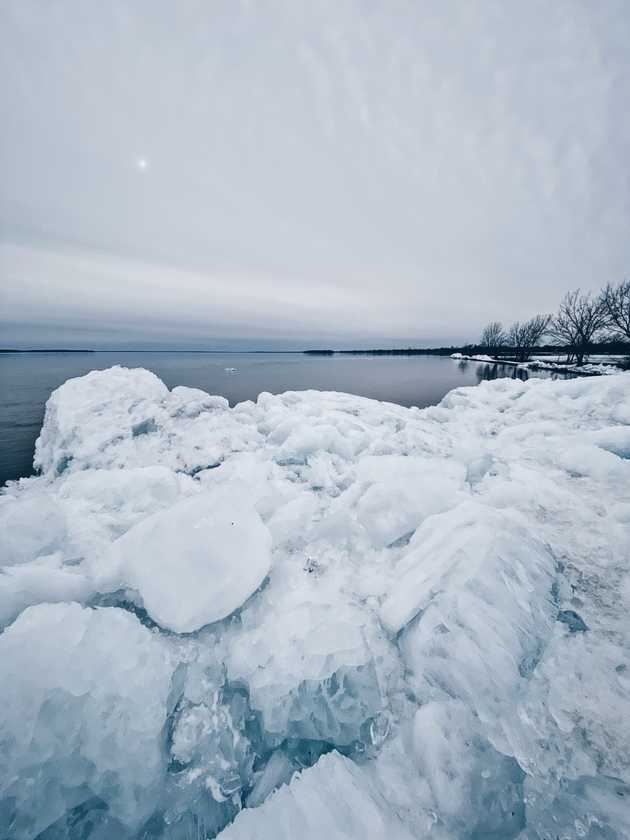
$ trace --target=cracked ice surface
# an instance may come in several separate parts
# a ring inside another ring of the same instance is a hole
[[[115,368],[68,381],[50,397],[34,460],[42,475],[8,485],[0,500],[0,838],[43,840],[185,838],[434,838],[438,840],[628,838],[630,832],[630,375],[559,382],[500,380],[454,391],[438,406],[420,411],[337,393],[303,392],[261,397],[230,409],[225,400],[191,388],[168,389],[149,371]]]

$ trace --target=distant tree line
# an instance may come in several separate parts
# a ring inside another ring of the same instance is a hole
[[[480,349],[493,356],[510,354],[518,362],[525,362],[544,337],[549,335],[553,345],[567,351],[567,362],[575,362],[579,365],[583,364],[585,356],[591,351],[595,342],[616,342],[625,346],[630,340],[630,279],[615,286],[609,284],[597,294],[583,293],[578,289],[567,293],[560,304],[558,312],[554,315],[537,315],[526,321],[517,321],[506,330],[500,321],[492,321],[483,328],[479,344]]]

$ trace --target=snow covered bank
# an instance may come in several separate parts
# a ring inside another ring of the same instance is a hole
[[[294,392],[229,407],[224,400],[187,387],[169,390],[148,371],[116,368],[68,381],[51,396],[35,456],[42,475],[9,485],[0,501],[0,836],[14,838],[263,838],[405,838],[472,839],[627,838],[630,830],[630,375],[563,381],[503,379],[453,391],[436,407],[418,411],[338,393]]]
[[[510,366],[530,370],[540,370],[586,376],[592,376],[616,374],[622,371],[623,357],[592,356],[590,362],[580,365],[562,363],[562,357],[554,356],[533,356],[529,362],[517,362],[494,357],[485,354],[467,355],[457,352],[449,357],[456,360],[465,360],[483,362],[493,364]]]

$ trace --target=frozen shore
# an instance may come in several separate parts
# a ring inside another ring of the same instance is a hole
[[[86,840],[215,837],[231,840],[313,840],[317,838],[474,840],[628,838],[630,827],[630,374],[559,381],[502,379],[451,392],[438,407],[417,410],[338,393],[290,392],[236,405],[188,387],[170,390],[148,370],[114,368],[68,381],[51,395],[34,457],[42,475],[7,485],[0,506],[0,837]]]
[[[592,356],[590,361],[580,365],[563,362],[562,357],[534,356],[527,362],[518,362],[483,354],[468,355],[457,352],[451,354],[451,358],[456,360],[475,361],[530,370],[542,370],[552,372],[567,373],[579,376],[595,376],[616,374],[622,371],[623,357],[609,356]]]

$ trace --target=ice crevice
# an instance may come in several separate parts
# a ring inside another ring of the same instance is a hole
[[[434,838],[441,840],[621,839],[630,836],[630,566],[630,375],[564,382],[500,380],[452,392],[436,407],[419,411],[339,393],[289,392],[229,407],[225,400],[188,387],[169,390],[152,372],[118,367],[70,380],[51,395],[34,457],[40,475],[9,484],[0,496],[0,838],[62,840],[228,838]]]

